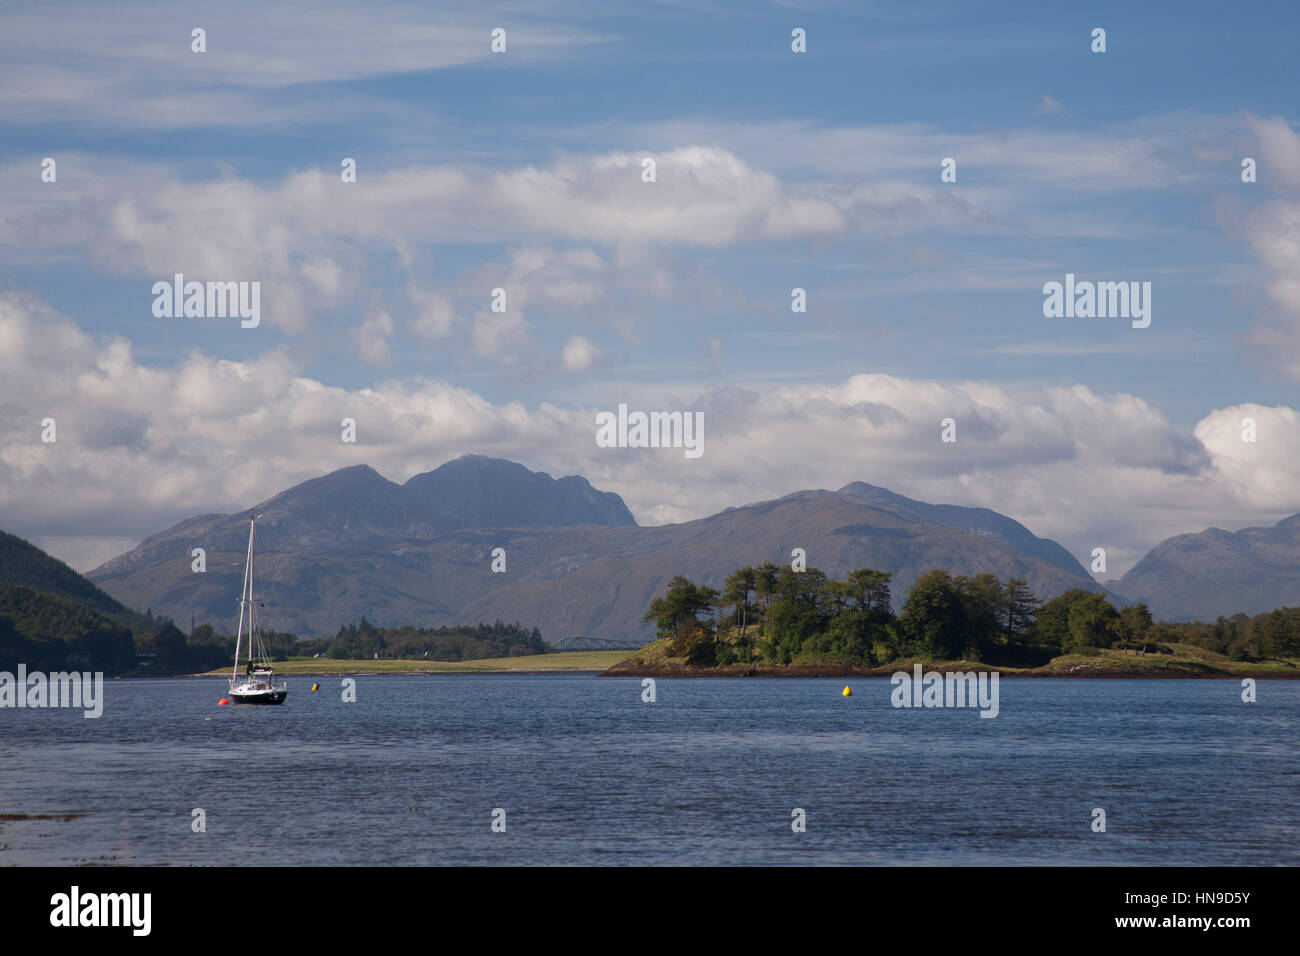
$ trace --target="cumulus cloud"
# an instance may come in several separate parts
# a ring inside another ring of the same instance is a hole
[[[423,242],[542,242],[513,249],[508,269],[514,296],[554,306],[584,306],[602,296],[611,267],[593,248],[555,249],[546,243],[556,239],[626,246],[617,262],[641,261],[634,273],[651,296],[671,294],[673,277],[640,250],[657,242],[719,247],[742,241],[838,235],[849,227],[844,214],[829,199],[797,197],[771,174],[755,168],[723,149],[693,146],[658,154],[659,181],[641,182],[640,154],[618,153],[560,157],[551,166],[495,170],[441,166],[406,168],[344,184],[335,170],[308,169],[266,186],[245,180],[182,181],[166,171],[84,161],[77,181],[52,210],[48,194],[32,196],[29,171],[12,167],[0,177],[0,198],[8,212],[0,222],[0,246],[22,254],[84,252],[96,266],[117,274],[163,279],[182,272],[189,280],[261,281],[264,322],[291,332],[304,332],[312,315],[348,302],[364,277],[367,251],[396,250],[410,264],[413,246]],[[416,333],[440,333],[449,320],[436,302],[417,319]]]
[[[1263,170],[1260,175],[1265,182],[1274,182],[1293,189],[1300,188],[1300,138],[1291,128],[1288,122],[1282,117],[1262,118],[1251,115],[1246,118],[1248,128],[1258,139]]]
[[[508,222],[527,232],[557,234],[575,240],[641,243],[668,241],[718,247],[744,239],[779,239],[844,233],[849,225],[842,212],[826,200],[794,196],[771,174],[753,167],[734,154],[720,148],[694,145],[663,152],[617,152],[593,156],[561,157],[549,169],[525,168],[495,173],[489,178],[484,202],[494,214],[488,222]],[[642,160],[655,159],[658,179],[651,183],[641,181]]]
[[[455,315],[451,302],[440,293],[413,286],[408,289],[408,296],[417,311],[408,324],[408,329],[415,338],[427,344],[448,336],[455,325]]]
[[[362,361],[374,366],[388,367],[390,363],[390,351],[388,341],[394,330],[394,324],[388,312],[380,310],[371,313],[351,334],[355,353]]]
[[[1175,533],[1267,523],[1300,509],[1300,417],[1289,407],[1240,406],[1210,411],[1193,430],[1171,424],[1157,409],[1130,395],[1083,388],[933,381],[863,373],[833,384],[675,394],[661,387],[622,387],[606,401],[571,406],[495,404],[472,391],[435,380],[382,381],[358,390],[333,387],[305,376],[300,365],[278,350],[245,362],[218,360],[195,351],[173,369],[144,365],[123,338],[96,341],[34,297],[11,293],[0,296],[0,371],[7,383],[6,415],[0,422],[0,526],[28,537],[84,570],[120,553],[124,539],[140,539],[192,514],[246,508],[294,483],[345,466],[366,462],[398,482],[467,451],[505,457],[557,475],[581,473],[599,487],[621,493],[641,523],[680,521],[806,488],[834,488],[855,480],[869,481],[922,500],[990,507],[1021,520],[1037,534],[1056,538],[1084,559],[1097,546],[1108,548],[1111,574],[1119,573],[1161,539]],[[622,402],[641,409],[699,411],[705,414],[704,455],[692,460],[674,449],[609,449],[595,445],[595,415]],[[338,423],[346,416],[357,420],[357,444],[341,443]],[[57,443],[41,443],[40,422],[48,416],[57,420]],[[1256,419],[1256,443],[1241,442],[1242,418]],[[957,421],[957,443],[940,441],[945,417]]]
[[[1215,473],[1221,475],[1239,502],[1268,510],[1293,510],[1297,508],[1295,466],[1300,450],[1300,416],[1290,407],[1273,407],[1245,403],[1211,412],[1197,424],[1194,435],[1210,456]]]
[[[577,372],[586,371],[605,362],[605,355],[597,344],[582,336],[574,335],[566,342],[563,349],[562,358],[565,368],[570,371]]]
[[[1300,136],[1281,118],[1266,120],[1251,116],[1248,123],[1259,144],[1258,185],[1272,192],[1275,197],[1243,213],[1232,213],[1227,216],[1229,223],[1241,232],[1266,271],[1265,295],[1268,308],[1250,330],[1247,340],[1266,351],[1283,373],[1293,381],[1300,381]]]
[[[575,307],[593,304],[605,294],[611,270],[599,254],[589,248],[557,250],[550,246],[511,249],[506,283],[514,299],[521,305],[533,301],[550,306]]]

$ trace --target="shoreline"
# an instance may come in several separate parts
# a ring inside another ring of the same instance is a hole
[[[394,674],[436,675],[474,673],[492,674],[513,673],[601,673],[631,657],[636,650],[615,651],[562,651],[556,653],[459,661],[435,661],[420,659],[383,659],[379,660],[318,658],[290,661],[272,662],[277,677],[371,676]],[[155,676],[200,677],[221,677],[230,675],[230,667],[199,673]]]
[[[760,666],[736,665],[708,668],[693,668],[682,665],[639,665],[625,668],[615,667],[601,673],[601,677],[761,678],[889,678],[900,671],[911,675],[911,669],[902,667],[838,667],[818,665]],[[925,665],[926,671],[982,671],[999,674],[1002,679],[1159,679],[1238,680],[1247,677],[1257,680],[1300,680],[1300,673],[1263,672],[1253,673],[1235,673],[1223,671],[1194,672],[1185,670],[1152,668],[1140,671],[1111,668],[1081,668],[1070,670],[1001,668],[985,664],[955,666],[942,662]]]
[[[439,670],[365,670],[298,672],[284,674],[276,673],[277,680],[281,677],[303,678],[314,677],[321,678],[357,676],[430,676],[483,675],[594,674],[603,677],[604,671],[596,667],[580,668],[532,668],[504,669],[474,668]],[[229,672],[217,673],[177,674],[157,675],[119,675],[123,679],[216,679],[229,677]]]
[[[900,671],[910,673],[919,662],[925,671],[997,672],[1002,678],[1101,679],[1300,680],[1300,667],[1293,662],[1277,660],[1246,662],[1164,655],[1128,656],[1065,656],[1036,667],[999,666],[971,660],[935,661],[908,659],[880,666],[829,661],[787,664],[732,664],[721,666],[689,666],[679,659],[656,659],[643,648],[639,651],[588,651],[463,661],[310,659],[275,663],[277,677],[313,678],[349,676],[479,674],[592,674],[603,677],[652,678],[889,678]],[[225,678],[230,669],[222,668],[201,673],[163,674],[138,673],[114,675],[118,678]]]
[[[1030,666],[1001,665],[970,659],[934,659],[917,655],[874,666],[825,654],[810,654],[786,664],[767,662],[732,663],[723,665],[689,665],[682,657],[671,654],[671,644],[661,638],[611,666],[602,676],[650,677],[865,678],[889,678],[900,672],[911,675],[917,666],[926,672],[994,672],[1005,678],[1090,679],[1125,679],[1300,680],[1300,660],[1275,658],[1248,661],[1231,659],[1224,655],[1195,645],[1182,644],[1156,645],[1161,649],[1142,653],[1130,648],[1102,648],[1089,653],[1069,652]]]

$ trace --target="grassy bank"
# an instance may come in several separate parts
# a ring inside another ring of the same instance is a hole
[[[978,662],[907,659],[876,667],[839,660],[826,655],[801,655],[787,665],[763,664],[734,664],[721,667],[693,667],[669,654],[667,641],[655,641],[605,670],[605,676],[663,676],[852,677],[889,676],[900,670],[911,672],[915,663],[921,663],[926,670],[996,670],[1005,677],[1098,678],[1213,678],[1300,679],[1300,661],[1232,661],[1225,656],[1191,644],[1171,644],[1172,654],[1155,653],[1139,654],[1118,649],[1102,649],[1095,655],[1063,655],[1038,668],[1003,667]]]
[[[418,660],[348,660],[317,658],[294,659],[274,664],[277,675],[291,676],[385,674],[597,672],[610,676],[845,677],[889,676],[901,669],[910,672],[917,661],[927,670],[998,670],[1004,677],[1099,678],[1213,678],[1300,679],[1300,661],[1236,661],[1193,644],[1172,644],[1173,654],[1150,653],[1142,655],[1117,649],[1102,649],[1095,655],[1063,655],[1036,669],[996,666],[981,662],[908,659],[874,667],[821,655],[801,655],[789,664],[735,664],[722,667],[693,667],[667,653],[667,642],[656,641],[636,651],[587,651],[449,662]],[[230,671],[223,668],[200,676],[226,676]]]
[[[604,671],[628,656],[628,651],[585,651],[449,662],[421,660],[349,660],[318,658],[293,659],[273,664],[276,676],[386,674],[484,673],[590,671]],[[231,672],[227,667],[195,676],[225,676]]]

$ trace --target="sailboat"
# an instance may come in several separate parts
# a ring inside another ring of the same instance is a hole
[[[250,531],[244,580],[240,604],[240,616],[233,672],[229,682],[231,701],[237,704],[282,704],[287,696],[287,683],[275,684],[274,673],[270,660],[255,624],[255,602],[253,598],[253,551],[256,514],[250,517]],[[247,656],[243,674],[240,673],[240,653],[243,646],[245,616],[248,621]]]

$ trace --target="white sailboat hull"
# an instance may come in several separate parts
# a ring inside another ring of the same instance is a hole
[[[243,682],[231,681],[229,695],[233,703],[241,704],[280,704],[284,702],[287,696],[287,684],[276,685],[258,682]]]

